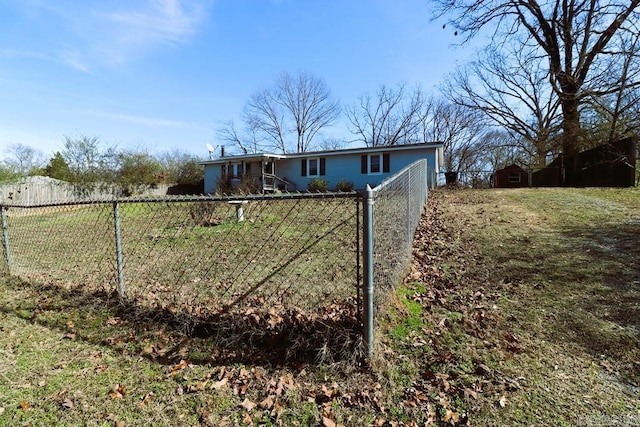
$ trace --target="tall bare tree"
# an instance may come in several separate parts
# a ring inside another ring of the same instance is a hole
[[[443,143],[444,159],[444,167],[447,172],[463,173],[468,172],[478,167],[484,153],[491,141],[486,135],[488,130],[483,115],[478,110],[441,100],[433,102],[428,118],[423,121],[424,126],[423,133],[427,141],[437,141]]]
[[[3,162],[8,169],[20,176],[26,176],[32,173],[38,172],[46,163],[46,157],[44,153],[34,148],[24,144],[14,143],[7,146],[7,151],[9,155]]]
[[[95,136],[79,135],[78,137],[64,136],[64,148],[61,153],[68,166],[73,182],[81,184],[86,184],[100,182],[113,182],[117,179],[115,175],[118,168],[118,150],[116,144],[102,148],[99,137]]]
[[[501,51],[486,49],[478,53],[476,60],[459,68],[445,83],[443,92],[452,102],[481,111],[495,124],[511,133],[514,137],[506,139],[510,143],[517,143],[535,159],[535,166],[544,167],[548,152],[557,150],[557,137],[560,123],[558,98],[550,86],[548,69],[534,51],[511,44],[509,50]]]
[[[346,115],[350,124],[350,131],[356,135],[358,140],[371,147],[404,144],[412,142],[422,142],[417,135],[421,122],[421,118],[425,104],[425,97],[421,88],[409,89],[406,83],[401,83],[393,88],[382,84],[374,95],[368,93],[361,95],[357,103],[346,108]]]
[[[496,44],[517,36],[528,46],[537,48],[547,61],[551,86],[558,97],[562,113],[563,151],[569,155],[579,150],[581,145],[580,106],[587,97],[619,91],[621,82],[607,80],[606,58],[625,54],[624,50],[615,37],[618,33],[627,32],[638,38],[638,29],[640,0],[524,0],[432,0],[437,4],[436,16],[448,16],[452,25],[468,38],[475,36],[482,29],[493,24],[494,38]]]
[[[282,152],[305,152],[314,148],[317,143],[315,139],[321,130],[333,124],[340,115],[340,104],[332,97],[331,92],[323,80],[306,72],[300,71],[294,75],[284,72],[277,77],[271,87],[259,90],[253,93],[242,111],[242,118],[245,132],[240,134],[232,122],[227,122],[218,133],[223,140],[234,144],[246,153],[262,148],[266,148]]]
[[[611,80],[620,82],[620,89],[616,92],[588,98],[585,107],[585,113],[594,143],[611,142],[640,132],[640,87],[636,84],[640,79],[640,40],[627,33],[618,34],[620,46],[624,49],[625,54],[609,58],[609,62],[606,67]]]
[[[221,127],[216,130],[217,138],[222,142],[240,150],[241,154],[258,153],[268,146],[264,138],[252,121],[248,122],[244,121],[242,125],[245,130],[239,130],[236,124],[232,119],[223,123]],[[279,142],[277,145],[280,151],[285,151],[285,145]]]

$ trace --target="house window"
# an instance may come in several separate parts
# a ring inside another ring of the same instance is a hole
[[[230,166],[230,178],[240,178],[242,174],[242,164],[240,163],[232,163]]]
[[[521,181],[521,175],[519,174],[509,174],[508,177],[508,182],[511,183],[520,183]]]
[[[368,173],[371,174],[376,174],[381,173],[381,163],[382,163],[381,159],[382,155],[380,154],[377,154],[373,155],[369,155],[369,168]]]
[[[308,159],[308,176],[311,177],[315,177],[319,176],[319,159],[317,158],[311,158],[313,159]]]
[[[301,159],[301,176],[313,177],[324,176],[326,173],[326,158],[310,158],[306,159]]]
[[[389,153],[380,153],[376,154],[363,155],[361,158],[361,173],[364,174],[374,175],[384,173],[389,173],[390,169],[390,164]]]

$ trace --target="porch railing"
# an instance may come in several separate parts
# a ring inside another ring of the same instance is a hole
[[[263,191],[274,191],[278,188],[278,184],[281,183],[285,192],[290,191],[296,191],[297,189],[296,184],[289,181],[285,179],[281,178],[274,174],[263,173]]]

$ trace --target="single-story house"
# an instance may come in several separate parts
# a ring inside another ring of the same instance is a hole
[[[514,188],[529,187],[529,172],[525,170],[521,167],[515,164],[512,164],[502,169],[495,171],[492,177],[493,179],[493,187],[498,188]]]
[[[374,187],[403,168],[420,159],[426,159],[428,166],[433,172],[428,185],[435,186],[442,157],[442,143],[420,143],[406,145],[354,148],[289,154],[257,153],[224,156],[200,163],[204,166],[204,194],[215,193],[223,179],[230,180],[232,185],[238,185],[244,180],[248,180],[263,192],[279,191],[307,191],[310,181],[319,178],[327,181],[329,190],[335,190],[340,181],[352,183],[354,189],[364,189],[367,184]]]

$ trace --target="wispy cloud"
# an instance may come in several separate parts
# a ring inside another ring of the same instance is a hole
[[[175,45],[189,42],[197,32],[201,24],[206,18],[211,0],[145,0],[119,10],[99,13],[98,17],[103,19],[105,38],[99,43],[109,59],[117,61],[126,61],[134,54],[163,45]]]
[[[142,116],[98,110],[85,111],[91,115],[107,119],[117,120],[140,125],[152,127],[160,127],[181,128],[192,127],[194,124],[182,121],[159,118]]]
[[[83,72],[89,73],[90,71],[89,67],[86,63],[82,56],[78,51],[73,49],[69,49],[60,52],[60,61],[64,64],[70,67]]]
[[[18,51],[18,50],[0,49],[0,56],[15,57],[45,61],[56,63],[60,63],[83,72],[90,72],[89,68],[83,60],[81,55],[77,50],[71,49],[63,50],[55,54],[52,54],[29,50]]]
[[[188,43],[194,38],[209,15],[214,0],[99,0],[95,1],[59,0],[55,3],[39,0],[25,0],[15,7],[39,29],[38,33],[46,37],[39,41],[44,53],[27,52],[23,54],[47,60],[53,60],[80,71],[88,72],[97,64],[119,65],[133,61],[139,57],[166,46],[175,46]]]
[[[140,43],[156,43],[161,42],[180,43],[185,41],[196,32],[197,27],[203,18],[201,5],[195,2],[188,5],[180,0],[155,0],[138,9],[122,11],[106,14],[106,18],[114,24],[116,32],[127,38],[131,36]]]

